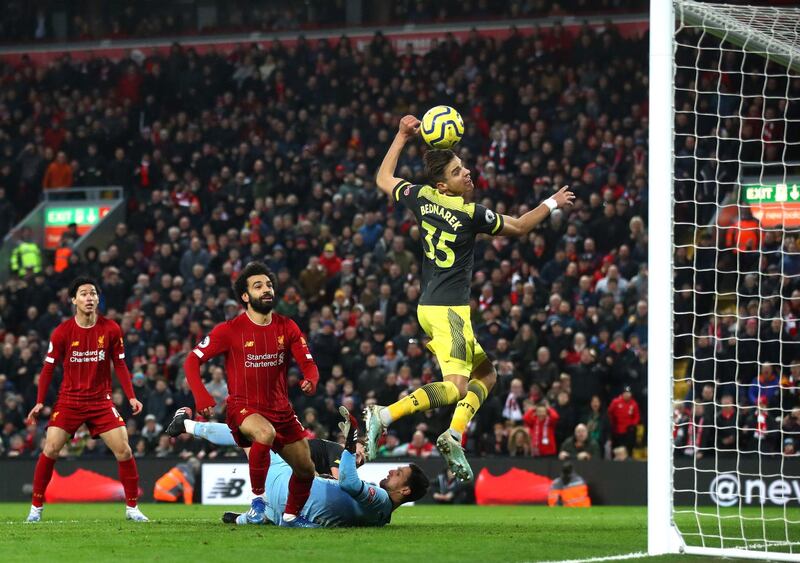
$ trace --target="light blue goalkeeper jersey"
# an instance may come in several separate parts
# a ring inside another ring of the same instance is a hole
[[[390,522],[392,511],[392,503],[387,492],[377,485],[362,481],[357,474],[355,456],[347,451],[343,451],[340,460],[338,480],[315,477],[309,498],[302,511],[303,517],[324,527],[353,526],[384,526]],[[293,469],[278,455],[271,451],[271,460],[266,482],[266,516],[274,523],[280,522],[288,498],[288,485]]]

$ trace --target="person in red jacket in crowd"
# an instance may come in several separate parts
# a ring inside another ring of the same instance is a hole
[[[417,430],[413,435],[411,442],[407,446],[406,455],[414,457],[429,457],[433,454],[434,447],[432,443],[428,441],[423,431]]]
[[[621,394],[613,400],[609,406],[608,415],[611,423],[612,443],[612,449],[623,445],[627,450],[629,455],[631,455],[635,440],[636,427],[640,422],[640,412],[638,404],[632,395],[630,387],[626,386]]]
[[[319,263],[325,268],[328,278],[331,278],[338,274],[342,266],[342,258],[336,255],[336,250],[333,243],[327,242],[323,248],[323,252],[319,257]]]
[[[73,171],[65,153],[59,150],[55,159],[48,166],[45,173],[42,186],[45,190],[69,187],[73,186]]]
[[[559,419],[559,415],[555,410],[543,403],[539,403],[535,408],[528,409],[523,416],[523,420],[528,429],[531,436],[532,455],[536,457],[555,456],[558,451],[558,445],[556,441],[555,434],[556,426]]]
[[[736,253],[740,252],[755,251],[759,249],[764,237],[764,232],[760,227],[759,223],[747,209],[740,212],[740,216],[727,228],[722,229],[725,233],[725,243],[727,248],[733,248]]]

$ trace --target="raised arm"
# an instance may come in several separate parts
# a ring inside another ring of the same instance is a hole
[[[340,459],[338,481],[341,489],[351,496],[363,509],[378,512],[391,513],[392,508],[390,499],[386,490],[377,485],[361,480],[358,475],[356,465],[356,456],[346,449],[342,454]]]
[[[547,218],[553,210],[567,206],[572,204],[575,197],[574,193],[570,191],[568,186],[564,186],[557,192],[534,209],[526,213],[519,218],[503,215],[503,227],[497,235],[521,237],[527,235],[537,225]]]
[[[342,420],[338,425],[345,438],[344,449],[340,457],[338,481],[340,488],[350,496],[359,506],[364,513],[373,524],[382,525],[388,523],[394,508],[393,503],[387,491],[378,485],[365,482],[359,478],[357,471],[356,455],[358,439],[358,421],[345,407],[340,406],[339,410]]]
[[[365,500],[374,500],[376,487],[372,486],[372,494],[369,490],[370,485],[360,479],[357,472],[356,451],[358,436],[358,420],[343,406],[339,406],[339,413],[343,420],[338,425],[345,439],[344,448],[340,457],[338,480],[341,488],[360,503]]]
[[[417,118],[411,115],[406,115],[401,119],[398,131],[383,160],[376,176],[376,181],[378,188],[391,197],[392,191],[401,179],[395,176],[395,171],[399,157],[407,141],[418,133],[420,122]]]
[[[351,496],[358,500],[368,485],[359,478],[356,466],[355,455],[345,450],[340,457],[339,472],[338,480],[341,488]]]

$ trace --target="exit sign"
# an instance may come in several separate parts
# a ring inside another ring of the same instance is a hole
[[[72,222],[77,225],[78,236],[82,236],[102,220],[110,212],[111,206],[85,205],[49,207],[45,210],[44,224],[45,228],[45,248],[54,249],[60,246],[62,234]]]
[[[73,206],[71,207],[51,207],[46,209],[45,216],[45,227],[67,226],[72,223],[76,223],[79,226],[92,226],[98,223],[110,210],[110,206]]]
[[[800,202],[800,183],[794,183],[790,184],[784,183],[770,185],[743,185],[745,203],[775,203]]]
[[[765,182],[761,183],[743,182],[741,189],[742,202],[750,206],[753,216],[758,219],[762,227],[768,228],[779,227],[786,227],[795,228],[800,227],[800,179],[794,178],[785,182]]]

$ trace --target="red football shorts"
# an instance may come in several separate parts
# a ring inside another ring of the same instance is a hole
[[[253,414],[259,414],[269,421],[275,429],[276,435],[272,447],[274,451],[279,451],[286,445],[308,438],[308,434],[292,409],[282,413],[269,412],[254,409],[228,400],[226,421],[237,445],[244,448],[249,447],[253,444],[239,429],[246,418]]]
[[[96,403],[89,403],[79,406],[64,406],[58,402],[54,405],[48,426],[59,427],[72,436],[82,424],[86,423],[92,437],[96,438],[101,434],[119,427],[125,427],[125,422],[111,401],[107,400]]]

